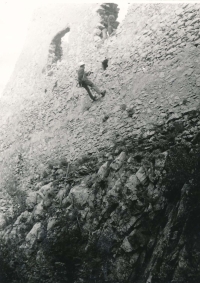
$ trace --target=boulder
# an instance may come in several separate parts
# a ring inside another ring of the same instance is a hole
[[[119,156],[111,163],[110,167],[116,171],[119,170],[125,161],[126,157],[126,153],[125,152],[121,152]]]
[[[48,222],[47,227],[47,231],[52,230],[50,229],[54,228],[55,224],[56,226],[56,221],[55,217],[53,217],[49,219]]]
[[[45,185],[40,188],[39,193],[40,193],[44,196],[46,196],[50,191],[52,187],[52,182],[49,183]]]
[[[44,240],[46,236],[45,230],[42,226],[41,229],[38,230],[37,237],[37,241],[40,242]]]
[[[107,176],[109,171],[109,163],[107,162],[103,164],[99,169],[97,174],[100,180],[104,180]]]
[[[143,167],[139,167],[141,168],[136,172],[136,176],[142,185],[147,185],[148,183],[148,176],[145,171]]]
[[[84,185],[86,184],[81,184],[83,185],[78,185],[72,188],[69,194],[69,199],[70,197],[72,204],[73,202],[77,209],[84,209],[88,201],[89,195],[89,189]]]
[[[72,202],[71,197],[70,199],[68,195],[67,197],[65,197],[62,201],[61,206],[66,208],[66,207],[70,206]]]
[[[124,238],[126,239],[124,239],[122,244],[121,247],[126,253],[132,252],[133,250],[133,249],[127,237]]]

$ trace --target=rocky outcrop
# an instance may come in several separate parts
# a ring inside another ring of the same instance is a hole
[[[11,220],[0,234],[2,254],[6,255],[4,262],[11,275],[19,280],[12,281],[14,277],[9,278],[10,282],[20,282],[22,277],[24,282],[80,282],[163,282],[189,282],[199,282],[200,247],[199,238],[199,195],[200,143],[184,128],[177,128],[177,121],[167,119],[164,126],[155,127],[149,132],[143,131],[137,135],[116,142],[114,149],[104,150],[98,155],[87,155],[75,163],[69,164],[63,160],[54,164],[49,164],[33,183],[31,192],[26,196],[24,210],[15,220]],[[199,118],[199,111],[194,111],[187,115],[183,116],[179,123],[185,121],[191,129],[190,123]]]
[[[0,274],[5,282],[46,283],[60,282],[81,283],[95,282],[130,283],[196,283],[200,281],[199,267],[200,263],[199,222],[199,160],[200,146],[199,97],[199,81],[200,71],[197,59],[199,55],[199,4],[157,4],[135,5],[130,6],[127,16],[117,28],[116,32],[97,46],[94,37],[94,31],[101,19],[96,5],[74,6],[59,6],[58,10],[49,6],[45,11],[40,9],[31,28],[26,47],[16,67],[13,78],[1,100],[1,161],[0,260],[2,268]],[[107,89],[107,95],[92,104],[82,89],[76,88],[76,76],[75,63],[83,59],[88,67],[92,68],[96,77],[91,77],[97,84]],[[58,55],[53,62],[49,52],[53,41],[53,53],[58,43]],[[61,43],[61,35],[70,29],[69,41]],[[51,24],[41,24],[50,17]]]

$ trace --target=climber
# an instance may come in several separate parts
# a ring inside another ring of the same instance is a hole
[[[79,86],[83,87],[87,90],[88,94],[93,101],[97,100],[96,99],[96,97],[92,95],[91,91],[90,90],[89,86],[94,90],[100,95],[102,95],[102,97],[104,97],[106,92],[104,89],[104,91],[100,91],[100,90],[92,81],[87,78],[87,76],[91,74],[93,72],[85,72],[85,64],[84,62],[80,62],[79,65],[80,67],[78,71],[78,78]]]
[[[115,17],[113,15],[109,15],[108,18],[108,31],[109,37],[111,35],[115,28]]]
[[[105,27],[101,32],[102,34],[102,38],[104,42],[107,38],[108,37],[107,30]]]

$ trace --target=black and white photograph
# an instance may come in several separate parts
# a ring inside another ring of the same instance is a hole
[[[45,0],[0,0],[0,219],[0,283],[200,283],[200,1],[171,1],[163,0],[102,2],[91,1]]]

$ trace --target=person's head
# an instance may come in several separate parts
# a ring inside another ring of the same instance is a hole
[[[113,23],[115,22],[115,18],[114,15],[109,15],[108,19],[108,23],[112,24]]]
[[[79,64],[79,66],[84,68],[85,66],[85,64],[82,60]]]

